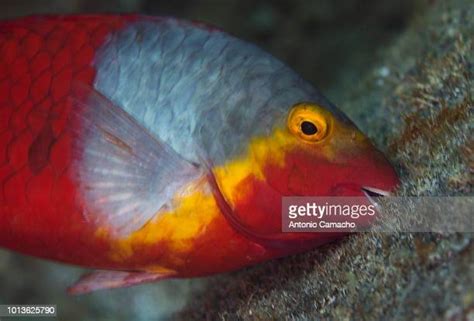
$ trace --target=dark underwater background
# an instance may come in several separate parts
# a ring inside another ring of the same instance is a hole
[[[400,195],[473,195],[474,169],[473,66],[474,2],[466,0],[343,0],[255,1],[233,0],[191,1],[115,0],[0,0],[0,19],[33,14],[119,12],[132,12],[205,21],[243,39],[257,44],[288,64],[319,89],[354,120],[394,164],[402,179]],[[415,234],[401,233],[393,235],[355,235],[309,253],[267,263],[238,272],[197,280],[176,280],[76,297],[68,296],[64,290],[84,272],[78,268],[48,262],[0,250],[0,304],[57,304],[59,320],[297,320],[474,320],[474,250],[472,234]]]

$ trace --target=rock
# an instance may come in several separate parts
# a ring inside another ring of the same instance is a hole
[[[177,317],[181,320],[465,320],[474,318],[474,248],[472,234],[401,233],[394,235],[366,233],[352,236],[309,253],[278,260],[214,279]],[[413,21],[408,29],[388,46],[376,52],[377,60],[349,90],[339,94],[340,89],[337,85],[330,93],[338,95],[339,104],[389,157],[401,173],[402,185],[398,191],[399,195],[473,195],[474,161],[473,156],[474,140],[473,66],[474,5],[471,1],[451,0],[447,1],[432,1],[429,9]]]

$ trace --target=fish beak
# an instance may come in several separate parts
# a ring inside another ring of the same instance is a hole
[[[373,198],[385,197],[389,196],[392,194],[388,191],[377,188],[368,186],[363,186],[361,189],[362,193],[365,195],[372,205],[379,207],[379,205],[376,200],[376,199]]]

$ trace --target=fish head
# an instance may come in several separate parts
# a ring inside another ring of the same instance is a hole
[[[296,196],[364,196],[369,191],[377,194],[386,195],[398,185],[398,177],[393,167],[385,157],[357,127],[344,115],[340,112],[331,112],[331,109],[312,103],[298,103],[289,110],[284,127],[280,128],[282,156],[284,161],[279,164],[268,160],[263,166],[267,183],[272,186],[283,195]]]
[[[229,175],[216,175],[223,189],[223,198],[227,204],[227,215],[239,231],[261,243],[288,248],[287,245],[296,241],[327,240],[337,235],[329,233],[282,233],[282,196],[346,196],[351,197],[377,195],[388,195],[399,183],[396,172],[388,160],[348,118],[334,107],[308,102],[301,102],[290,107],[286,114],[275,120],[275,124],[270,134],[250,139],[247,155],[228,164],[226,171]]]

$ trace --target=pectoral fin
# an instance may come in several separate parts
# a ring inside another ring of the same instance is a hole
[[[109,271],[96,271],[83,276],[72,286],[68,288],[68,293],[74,295],[84,294],[99,290],[128,287],[145,283],[154,282],[174,276],[175,272],[173,271],[157,273],[145,272],[110,271]]]
[[[184,159],[169,146],[151,133],[121,108],[113,103],[94,89],[82,84],[75,84],[71,100],[73,108],[71,119],[71,129],[73,133],[73,179],[78,187],[79,194],[84,204],[84,214],[87,220],[96,225],[107,228],[120,236],[125,236],[139,229],[155,216],[159,209],[166,205],[180,188],[201,174],[199,166]]]

